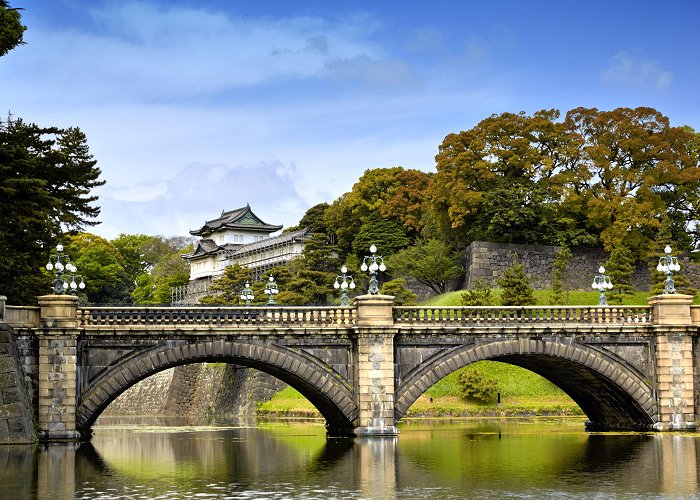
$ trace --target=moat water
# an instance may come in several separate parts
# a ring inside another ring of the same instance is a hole
[[[349,439],[327,439],[322,422],[273,422],[250,425],[232,422],[205,425],[168,419],[101,418],[95,427],[92,442],[78,445],[22,446],[0,446],[0,498],[15,500],[34,498],[61,499],[168,499],[213,498],[252,499],[369,499],[556,498],[575,499],[698,498],[698,467],[700,463],[700,433],[672,434],[638,433],[593,434],[585,432],[582,419],[516,419],[441,421],[409,421],[401,424],[399,438]]]

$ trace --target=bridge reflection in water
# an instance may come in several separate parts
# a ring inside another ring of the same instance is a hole
[[[697,493],[697,471],[700,442],[691,434],[586,434],[577,423],[566,420],[544,422],[508,420],[434,424],[413,423],[403,426],[401,438],[326,439],[323,426],[295,424],[258,427],[177,427],[110,425],[111,419],[97,428],[93,442],[32,447],[0,447],[0,477],[4,498],[186,498],[197,497],[276,498],[411,498],[520,497],[565,496],[569,498],[691,496]]]

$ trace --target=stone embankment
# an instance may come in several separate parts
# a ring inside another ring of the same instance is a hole
[[[37,440],[34,423],[34,417],[24,384],[24,379],[17,361],[18,357],[12,336],[5,325],[0,325],[0,444],[15,444],[32,443]]]
[[[125,392],[108,407],[104,414],[108,416],[141,415],[164,415],[198,417],[225,416],[245,417],[254,416],[257,402],[268,400],[278,391],[285,387],[284,383],[275,378],[260,371],[236,365],[218,363],[214,364],[191,364],[165,370],[140,382]]]

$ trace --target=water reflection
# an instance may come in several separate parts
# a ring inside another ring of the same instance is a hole
[[[321,424],[272,424],[255,427],[244,425],[211,427],[192,425],[163,427],[151,420],[148,425],[134,426],[116,420],[96,428],[92,443],[27,447],[0,447],[0,481],[4,498],[190,498],[196,496],[219,498],[413,498],[429,496],[436,498],[486,497],[491,498],[540,497],[697,498],[698,439],[696,434],[588,434],[582,431],[580,421],[537,422],[532,420],[435,423],[415,423],[402,426],[400,438],[374,439],[327,439]]]

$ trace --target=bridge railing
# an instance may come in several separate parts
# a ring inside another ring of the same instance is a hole
[[[545,323],[545,324],[560,323],[611,324],[640,323],[652,323],[652,308],[648,306],[513,306],[487,307],[459,306],[455,307],[415,306],[394,306],[393,311],[394,324],[414,324],[457,325],[480,324]]]
[[[289,307],[285,306],[275,307],[256,307],[86,307],[78,309],[78,320],[81,327],[99,326],[158,325],[201,325],[205,324],[228,325],[259,325],[330,326],[353,326],[356,320],[356,309],[347,307]]]

